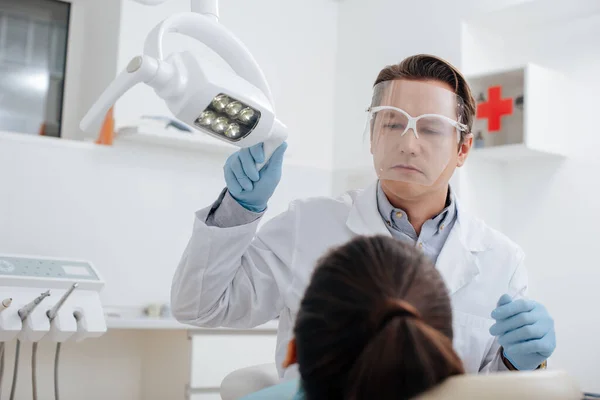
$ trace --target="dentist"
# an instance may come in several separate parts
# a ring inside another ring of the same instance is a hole
[[[282,366],[301,299],[318,259],[331,247],[343,244],[358,235],[387,235],[415,245],[434,261],[450,292],[453,310],[454,346],[469,374],[505,370],[531,370],[543,367],[555,348],[554,322],[542,304],[523,297],[528,285],[523,252],[518,246],[461,207],[448,184],[454,170],[465,163],[473,142],[471,131],[476,105],[466,81],[457,69],[443,60],[429,55],[416,55],[383,69],[375,81],[368,123],[374,164],[379,179],[365,190],[349,192],[338,198],[317,198],[293,201],[287,211],[275,217],[258,230],[258,223],[281,177],[285,143],[278,148],[263,170],[257,171],[256,165],[265,159],[260,145],[238,151],[227,160],[224,168],[227,187],[213,205],[197,212],[193,232],[173,279],[171,297],[173,314],[182,322],[198,326],[250,328],[279,317],[276,363],[281,377],[298,377],[297,370]]]

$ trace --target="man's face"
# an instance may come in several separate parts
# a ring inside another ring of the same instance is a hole
[[[418,139],[411,128],[401,135],[409,122],[407,116],[394,110],[382,110],[377,112],[372,123],[371,148],[374,164],[383,186],[399,198],[407,200],[419,198],[433,192],[445,189],[456,168],[463,165],[472,145],[472,135],[467,135],[459,145],[460,138],[453,126],[446,126],[443,131],[437,129],[438,124],[448,124],[450,120],[457,121],[457,99],[449,85],[439,81],[416,81],[396,80],[386,84],[380,96],[379,104],[403,110],[407,114],[414,117],[426,114],[436,114],[447,118],[419,119],[416,124]]]

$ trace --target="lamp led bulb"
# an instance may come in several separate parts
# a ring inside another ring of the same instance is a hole
[[[225,111],[230,117],[236,117],[240,112],[243,108],[243,106],[240,102],[236,101],[233,101],[226,106]]]
[[[249,124],[253,119],[255,115],[255,111],[248,107],[241,111],[237,119],[246,124]]]
[[[225,132],[225,136],[229,137],[234,139],[239,137],[241,130],[240,126],[236,123],[231,123],[227,128]]]
[[[212,102],[212,105],[215,109],[216,110],[220,112],[223,111],[230,102],[231,101],[227,96],[223,95],[219,95],[214,98]]]
[[[201,125],[206,126],[210,126],[214,121],[217,117],[216,113],[207,110],[203,112],[197,120],[197,122]]]
[[[217,117],[211,125],[211,127],[216,133],[220,133],[224,132],[229,124],[229,120],[227,118],[223,117]]]

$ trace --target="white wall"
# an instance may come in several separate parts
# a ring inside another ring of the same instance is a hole
[[[599,353],[600,321],[597,317],[597,306],[600,302],[600,293],[597,289],[600,273],[597,263],[596,227],[600,222],[600,215],[596,200],[600,194],[600,183],[596,177],[600,165],[596,152],[600,139],[596,130],[597,94],[600,90],[600,79],[596,73],[600,68],[600,50],[597,39],[600,35],[600,12],[580,19],[514,32],[499,32],[506,50],[499,55],[495,66],[500,68],[527,62],[533,62],[566,74],[573,82],[574,93],[565,95],[563,108],[570,115],[571,127],[561,133],[569,137],[565,149],[566,157],[562,160],[539,160],[504,165],[494,179],[501,179],[504,183],[503,195],[502,230],[523,247],[527,254],[527,264],[530,275],[532,298],[537,299],[548,307],[556,321],[558,347],[551,363],[557,367],[565,368],[576,375],[585,390],[600,392],[600,387],[595,359]],[[472,186],[479,186],[481,192],[488,191],[491,175],[486,178],[472,181]],[[478,168],[479,164],[471,164],[472,169]]]
[[[168,301],[172,275],[190,235],[195,211],[211,204],[224,186],[221,169],[227,155],[164,149],[159,147],[118,145],[112,148],[65,140],[3,133],[0,138],[0,208],[3,212],[0,234],[0,252],[31,254],[84,259],[94,263],[107,282],[102,298],[105,306],[142,306],[148,303]],[[272,199],[265,220],[286,209],[289,202],[295,198],[329,193],[330,179],[322,170],[286,163],[280,187]]]

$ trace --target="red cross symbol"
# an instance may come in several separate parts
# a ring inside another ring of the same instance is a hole
[[[501,86],[488,87],[488,101],[483,103],[478,104],[476,117],[477,119],[488,118],[488,131],[491,132],[499,131],[501,128],[501,117],[504,115],[511,115],[513,112],[513,98],[501,99]]]

